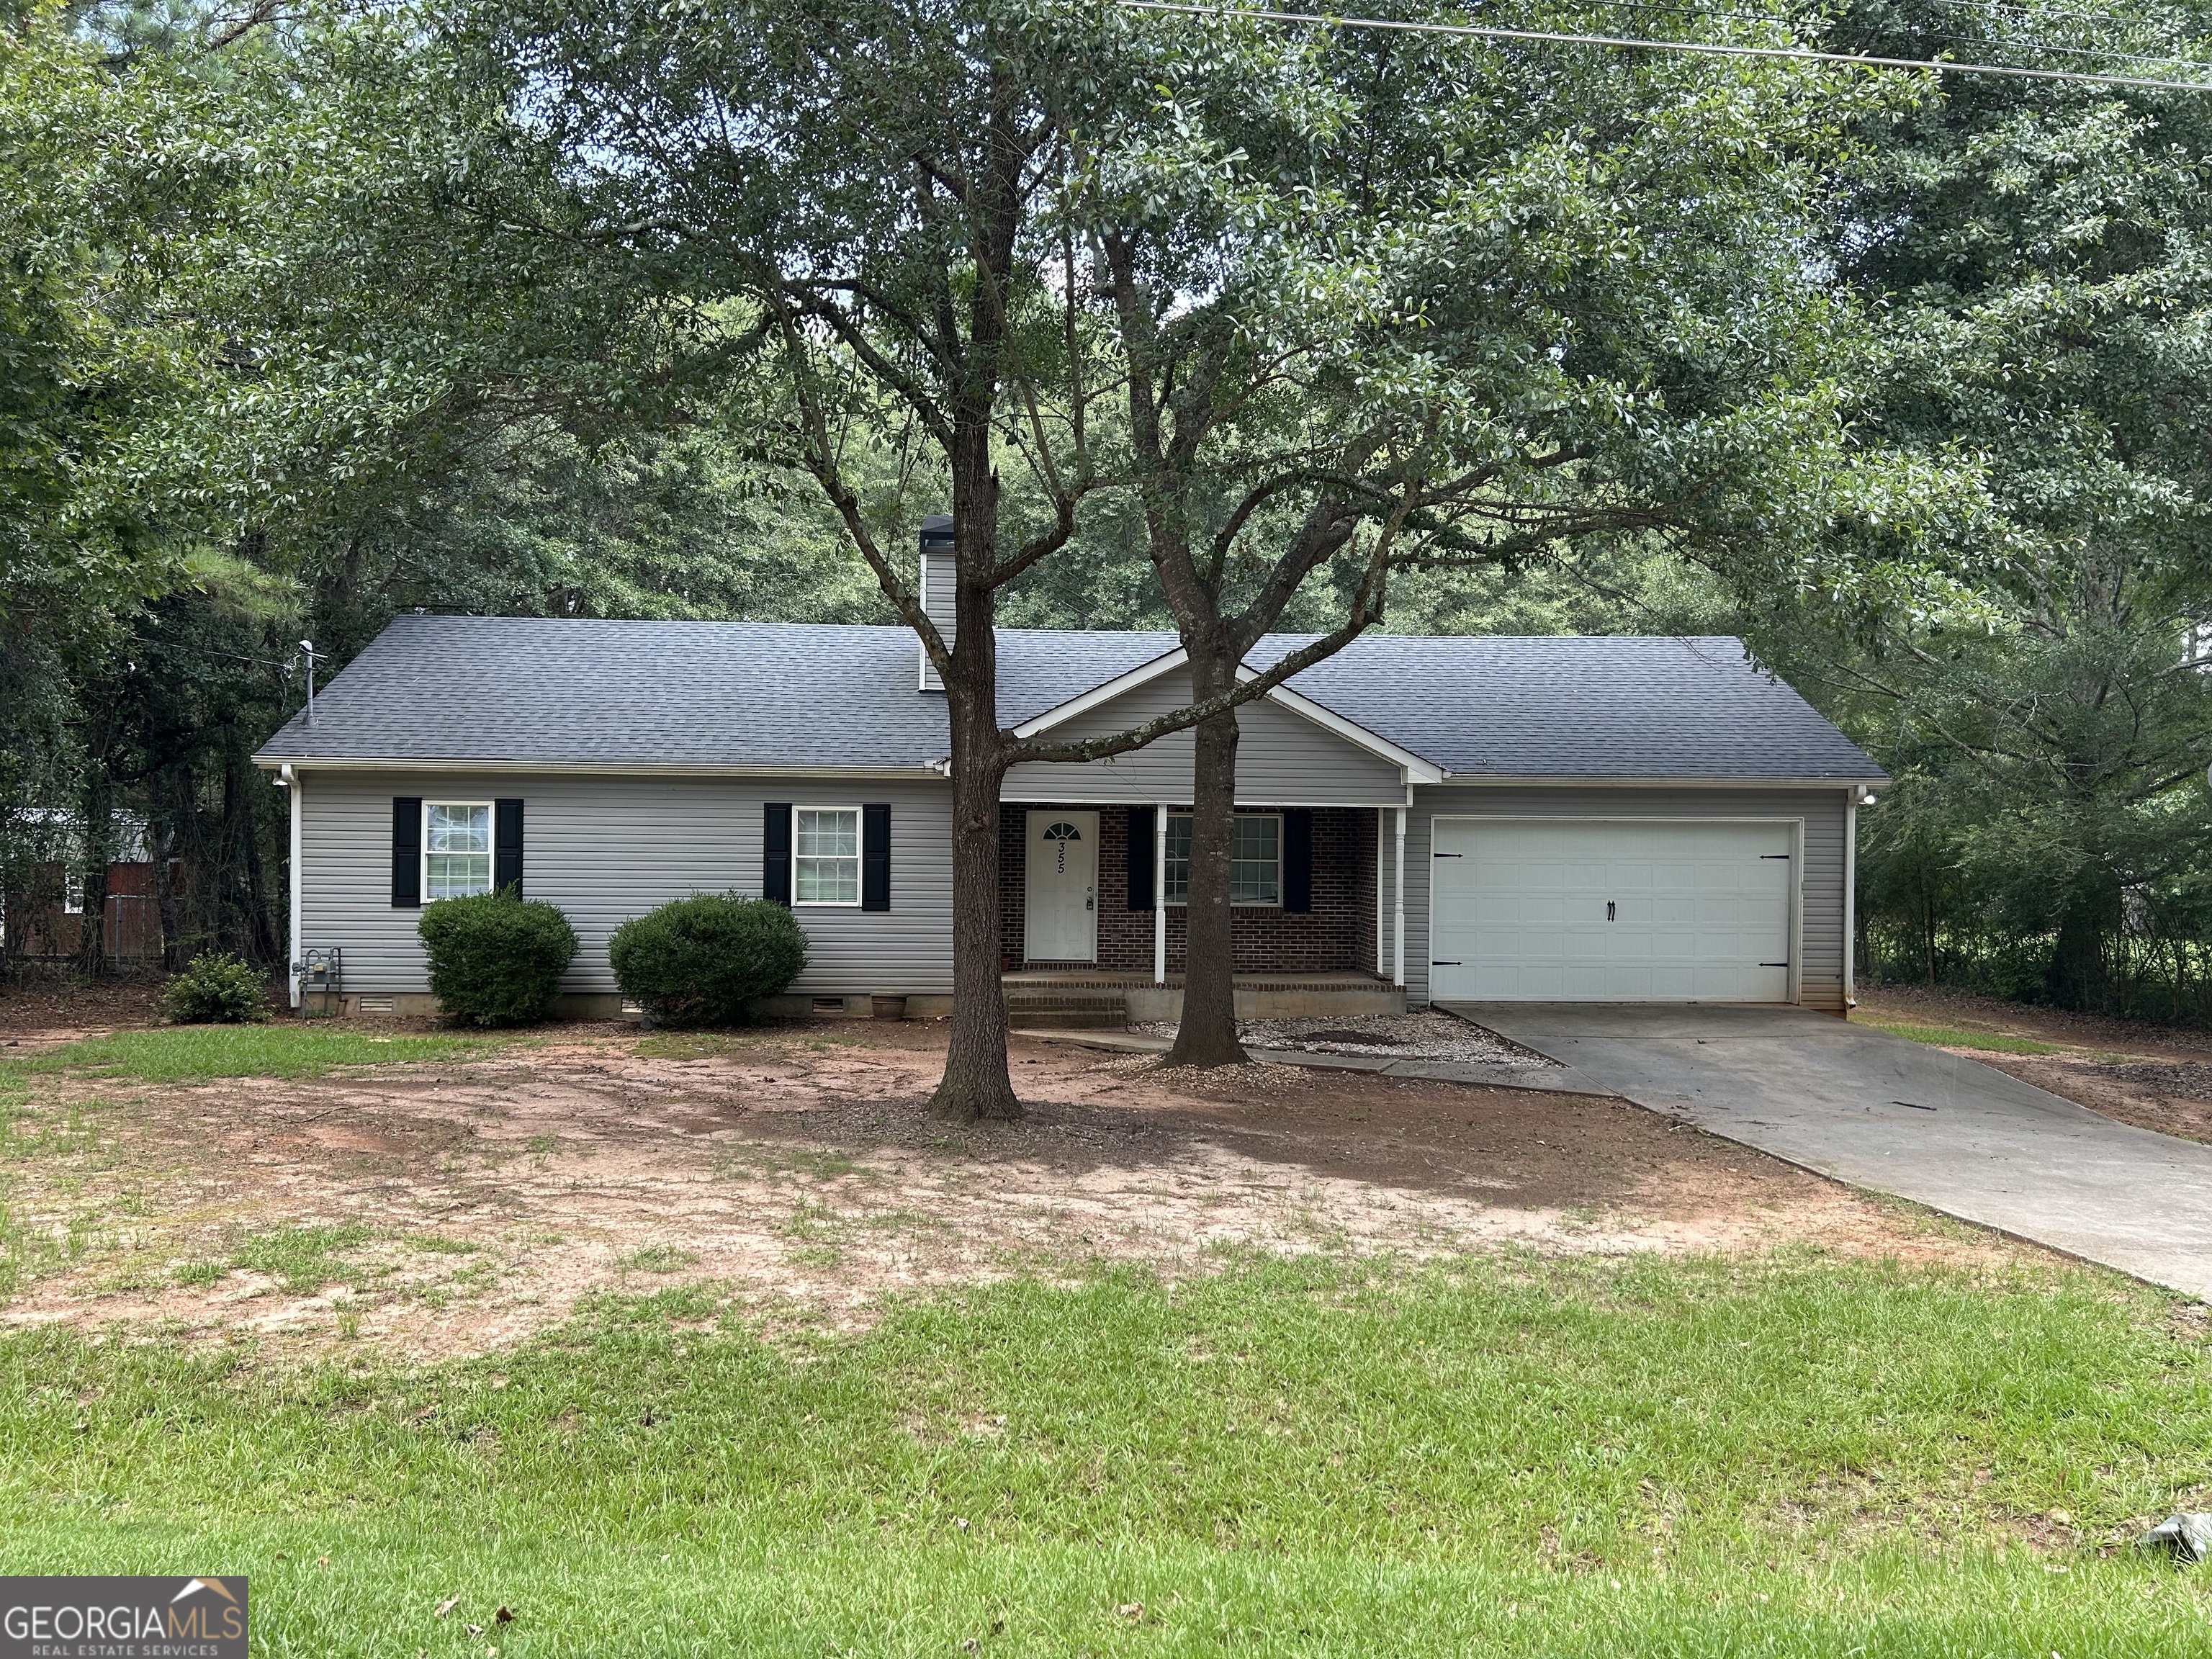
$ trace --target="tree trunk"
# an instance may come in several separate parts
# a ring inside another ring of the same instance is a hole
[[[995,591],[989,580],[994,562],[998,478],[991,468],[986,411],[964,410],[952,457],[957,581],[954,649],[945,680],[953,801],[953,1025],[945,1073],[931,1102],[932,1116],[957,1121],[1019,1119],[1024,1113],[1011,1084],[1001,958],[1000,798],[1006,763],[997,710]]]
[[[104,978],[108,969],[105,924],[107,902],[109,864],[112,854],[113,788],[112,778],[103,761],[94,760],[83,797],[79,854],[82,900],[77,954],[77,971],[87,979]]]
[[[1019,1119],[1024,1110],[1012,1089],[1006,1049],[1007,1024],[1001,969],[999,800],[1002,769],[993,755],[963,763],[963,744],[956,734],[953,761],[953,1024],[945,1072],[929,1105],[932,1116],[957,1121]]]
[[[1195,729],[1192,840],[1186,910],[1186,944],[1182,1008],[1178,1033],[1166,1064],[1206,1067],[1244,1063],[1248,1059],[1237,1035],[1234,1006],[1231,875],[1238,726],[1234,708],[1200,723]],[[1192,663],[1194,700],[1202,701],[1231,688],[1236,663],[1201,663],[1194,653]]]
[[[149,817],[147,835],[154,891],[162,936],[161,962],[164,972],[174,973],[183,966],[176,891],[170,870],[179,839],[173,811],[157,808]]]
[[[2063,915],[2045,980],[2045,994],[2058,1006],[2087,1011],[2101,1011],[2106,1005],[2109,988],[2102,948],[2104,941],[2100,906],[2078,899]]]
[[[262,842],[262,833],[267,810],[266,795],[270,792],[252,764],[235,726],[230,735],[228,766],[235,782],[246,879],[246,903],[248,911],[247,955],[256,966],[269,968],[287,958],[278,947],[278,932],[270,904]]]

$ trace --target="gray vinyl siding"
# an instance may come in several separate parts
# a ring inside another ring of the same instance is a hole
[[[609,939],[622,921],[692,892],[762,892],[763,806],[769,800],[842,807],[887,802],[892,806],[891,908],[888,913],[799,906],[794,912],[811,938],[808,966],[793,989],[799,994],[948,994],[951,989],[950,786],[902,781],[697,780],[441,772],[307,773],[303,781],[301,945],[340,947],[348,993],[423,992],[428,988],[416,926],[420,909],[393,909],[390,902],[392,803],[396,796],[477,801],[519,797],[525,801],[525,896],[559,905],[575,928],[581,945],[563,989],[586,994],[616,990],[606,955]]]
[[[1672,787],[1511,787],[1449,784],[1418,787],[1407,827],[1406,869],[1407,991],[1409,1006],[1428,1002],[1428,921],[1431,816],[1801,819],[1803,826],[1800,880],[1797,997],[1801,1006],[1838,1012],[1845,1006],[1843,978],[1845,791],[1841,788],[1795,790]]]
[[[1403,805],[1404,778],[1399,766],[1359,748],[1296,714],[1262,700],[1238,709],[1237,799],[1249,805]],[[1194,736],[1186,729],[1107,762],[1021,764],[1010,770],[1002,793],[1007,800],[1188,803],[1191,798]],[[1190,699],[1189,673],[1179,669],[1131,690],[1042,735],[1070,741],[1116,733],[1187,706]]]

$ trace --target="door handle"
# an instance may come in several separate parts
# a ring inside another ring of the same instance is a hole
[[[1613,921],[1617,919],[1617,908],[1615,902],[1608,901],[1607,905],[1607,921]]]

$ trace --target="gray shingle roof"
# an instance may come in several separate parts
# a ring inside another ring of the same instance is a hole
[[[917,644],[905,629],[884,627],[405,616],[397,619],[318,694],[316,726],[295,716],[258,753],[263,761],[484,762],[686,768],[910,769],[934,763],[948,750],[943,697],[917,690]],[[1789,688],[1765,677],[1733,639],[1371,636],[1292,682],[1300,693],[1454,773],[1499,775],[1876,779],[1880,770]],[[1006,631],[1000,634],[1000,719],[1008,725],[1034,716],[1175,648],[1169,633]],[[1271,662],[1297,640],[1266,641],[1253,659]]]
[[[1766,674],[1734,636],[1368,636],[1292,679],[1291,689],[1460,775],[1881,779],[1881,769],[1787,684]],[[1269,661],[1306,641],[1281,636],[1262,643]]]

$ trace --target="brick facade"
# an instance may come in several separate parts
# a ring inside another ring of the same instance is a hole
[[[1129,809],[1126,806],[1068,805],[1060,808],[1010,804],[1000,809],[1002,959],[1012,969],[1095,968],[1101,971],[1150,974],[1153,968],[1154,920],[1148,893],[1139,910],[1128,908],[1127,841]],[[1231,913],[1236,971],[1242,973],[1313,973],[1375,970],[1376,813],[1365,809],[1314,808],[1313,814],[1312,909],[1290,914],[1273,907],[1238,907]],[[1031,962],[1024,957],[1027,812],[1033,811],[1095,811],[1099,817],[1098,958],[1096,963]],[[1185,928],[1182,906],[1170,906],[1166,915],[1169,973],[1182,971]]]

